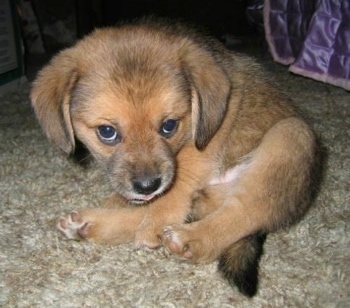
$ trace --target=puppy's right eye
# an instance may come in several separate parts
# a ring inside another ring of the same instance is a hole
[[[113,145],[120,141],[120,136],[117,131],[113,126],[107,125],[102,125],[97,128],[97,134],[100,140],[104,143],[109,145]]]

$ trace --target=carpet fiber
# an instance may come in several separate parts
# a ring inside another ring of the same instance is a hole
[[[24,86],[19,93],[2,97],[0,105],[0,307],[350,307],[350,239],[349,232],[350,210],[350,94],[344,90],[289,74],[285,68],[265,60],[264,64],[310,119],[317,133],[321,135],[329,154],[325,178],[319,195],[313,207],[301,222],[288,230],[269,235],[265,245],[265,251],[261,263],[259,293],[252,299],[247,299],[220,277],[215,263],[207,265],[193,265],[175,259],[162,249],[153,252],[138,250],[132,245],[106,246],[66,240],[54,227],[61,214],[78,208],[98,206],[101,199],[109,193],[107,181],[95,165],[88,169],[81,168],[52,147],[43,136],[32,113],[28,99],[29,85]]]

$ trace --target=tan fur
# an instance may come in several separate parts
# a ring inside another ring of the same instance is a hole
[[[177,26],[173,28],[148,23],[139,25],[97,30],[73,47],[60,53],[40,73],[33,86],[31,97],[34,109],[45,133],[53,143],[67,153],[74,150],[74,136],[81,140],[105,169],[115,193],[106,203],[109,208],[79,210],[60,220],[57,227],[69,237],[81,237],[95,242],[120,243],[134,241],[137,245],[155,248],[161,243],[180,256],[197,261],[209,262],[218,258],[228,247],[245,237],[260,231],[269,232],[292,223],[304,213],[308,207],[312,172],[316,148],[315,138],[311,130],[289,104],[288,99],[271,85],[258,65],[250,59],[227,51],[218,43]],[[161,176],[163,188],[147,202],[148,196],[138,195],[148,206],[127,205],[134,202],[133,179]],[[96,130],[100,125],[109,125],[117,129],[122,139],[114,145],[106,145],[99,140]],[[166,138],[160,134],[161,124],[168,119],[179,120],[178,128],[172,137]],[[189,224],[184,223],[189,214],[199,219]]]

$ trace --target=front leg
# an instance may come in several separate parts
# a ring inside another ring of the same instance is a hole
[[[141,207],[137,208],[129,208],[107,209],[102,208],[92,209],[86,209],[75,211],[64,217],[60,218],[57,227],[60,231],[70,239],[82,240],[82,239],[97,243],[118,244],[133,242],[135,238],[136,229],[142,220],[146,212],[146,208]]]
[[[151,249],[154,249],[160,246],[160,238],[163,232],[164,227],[169,224],[183,223],[190,211],[191,204],[190,201],[183,198],[180,199],[172,198],[173,194],[168,193],[167,195],[162,197],[158,200],[148,206],[148,210],[142,219],[136,231],[135,242],[136,246],[141,247],[145,246]]]
[[[192,146],[190,146],[181,150],[177,157],[177,174],[171,188],[165,194],[160,196],[149,205],[148,210],[143,219],[136,232],[135,242],[137,246],[146,246],[150,248],[154,248],[160,245],[160,239],[163,232],[163,228],[168,225],[184,223],[192,210],[193,199],[196,197],[196,193],[203,184],[207,182],[210,175],[207,170],[207,166],[211,163],[211,158],[206,157],[203,153],[193,149]]]

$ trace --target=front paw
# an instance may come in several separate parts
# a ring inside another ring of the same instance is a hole
[[[74,211],[65,217],[61,217],[58,222],[57,225],[58,230],[62,232],[68,239],[78,240],[87,239],[88,237],[88,232],[90,223],[88,221],[84,221],[83,217],[78,213],[78,212]]]

